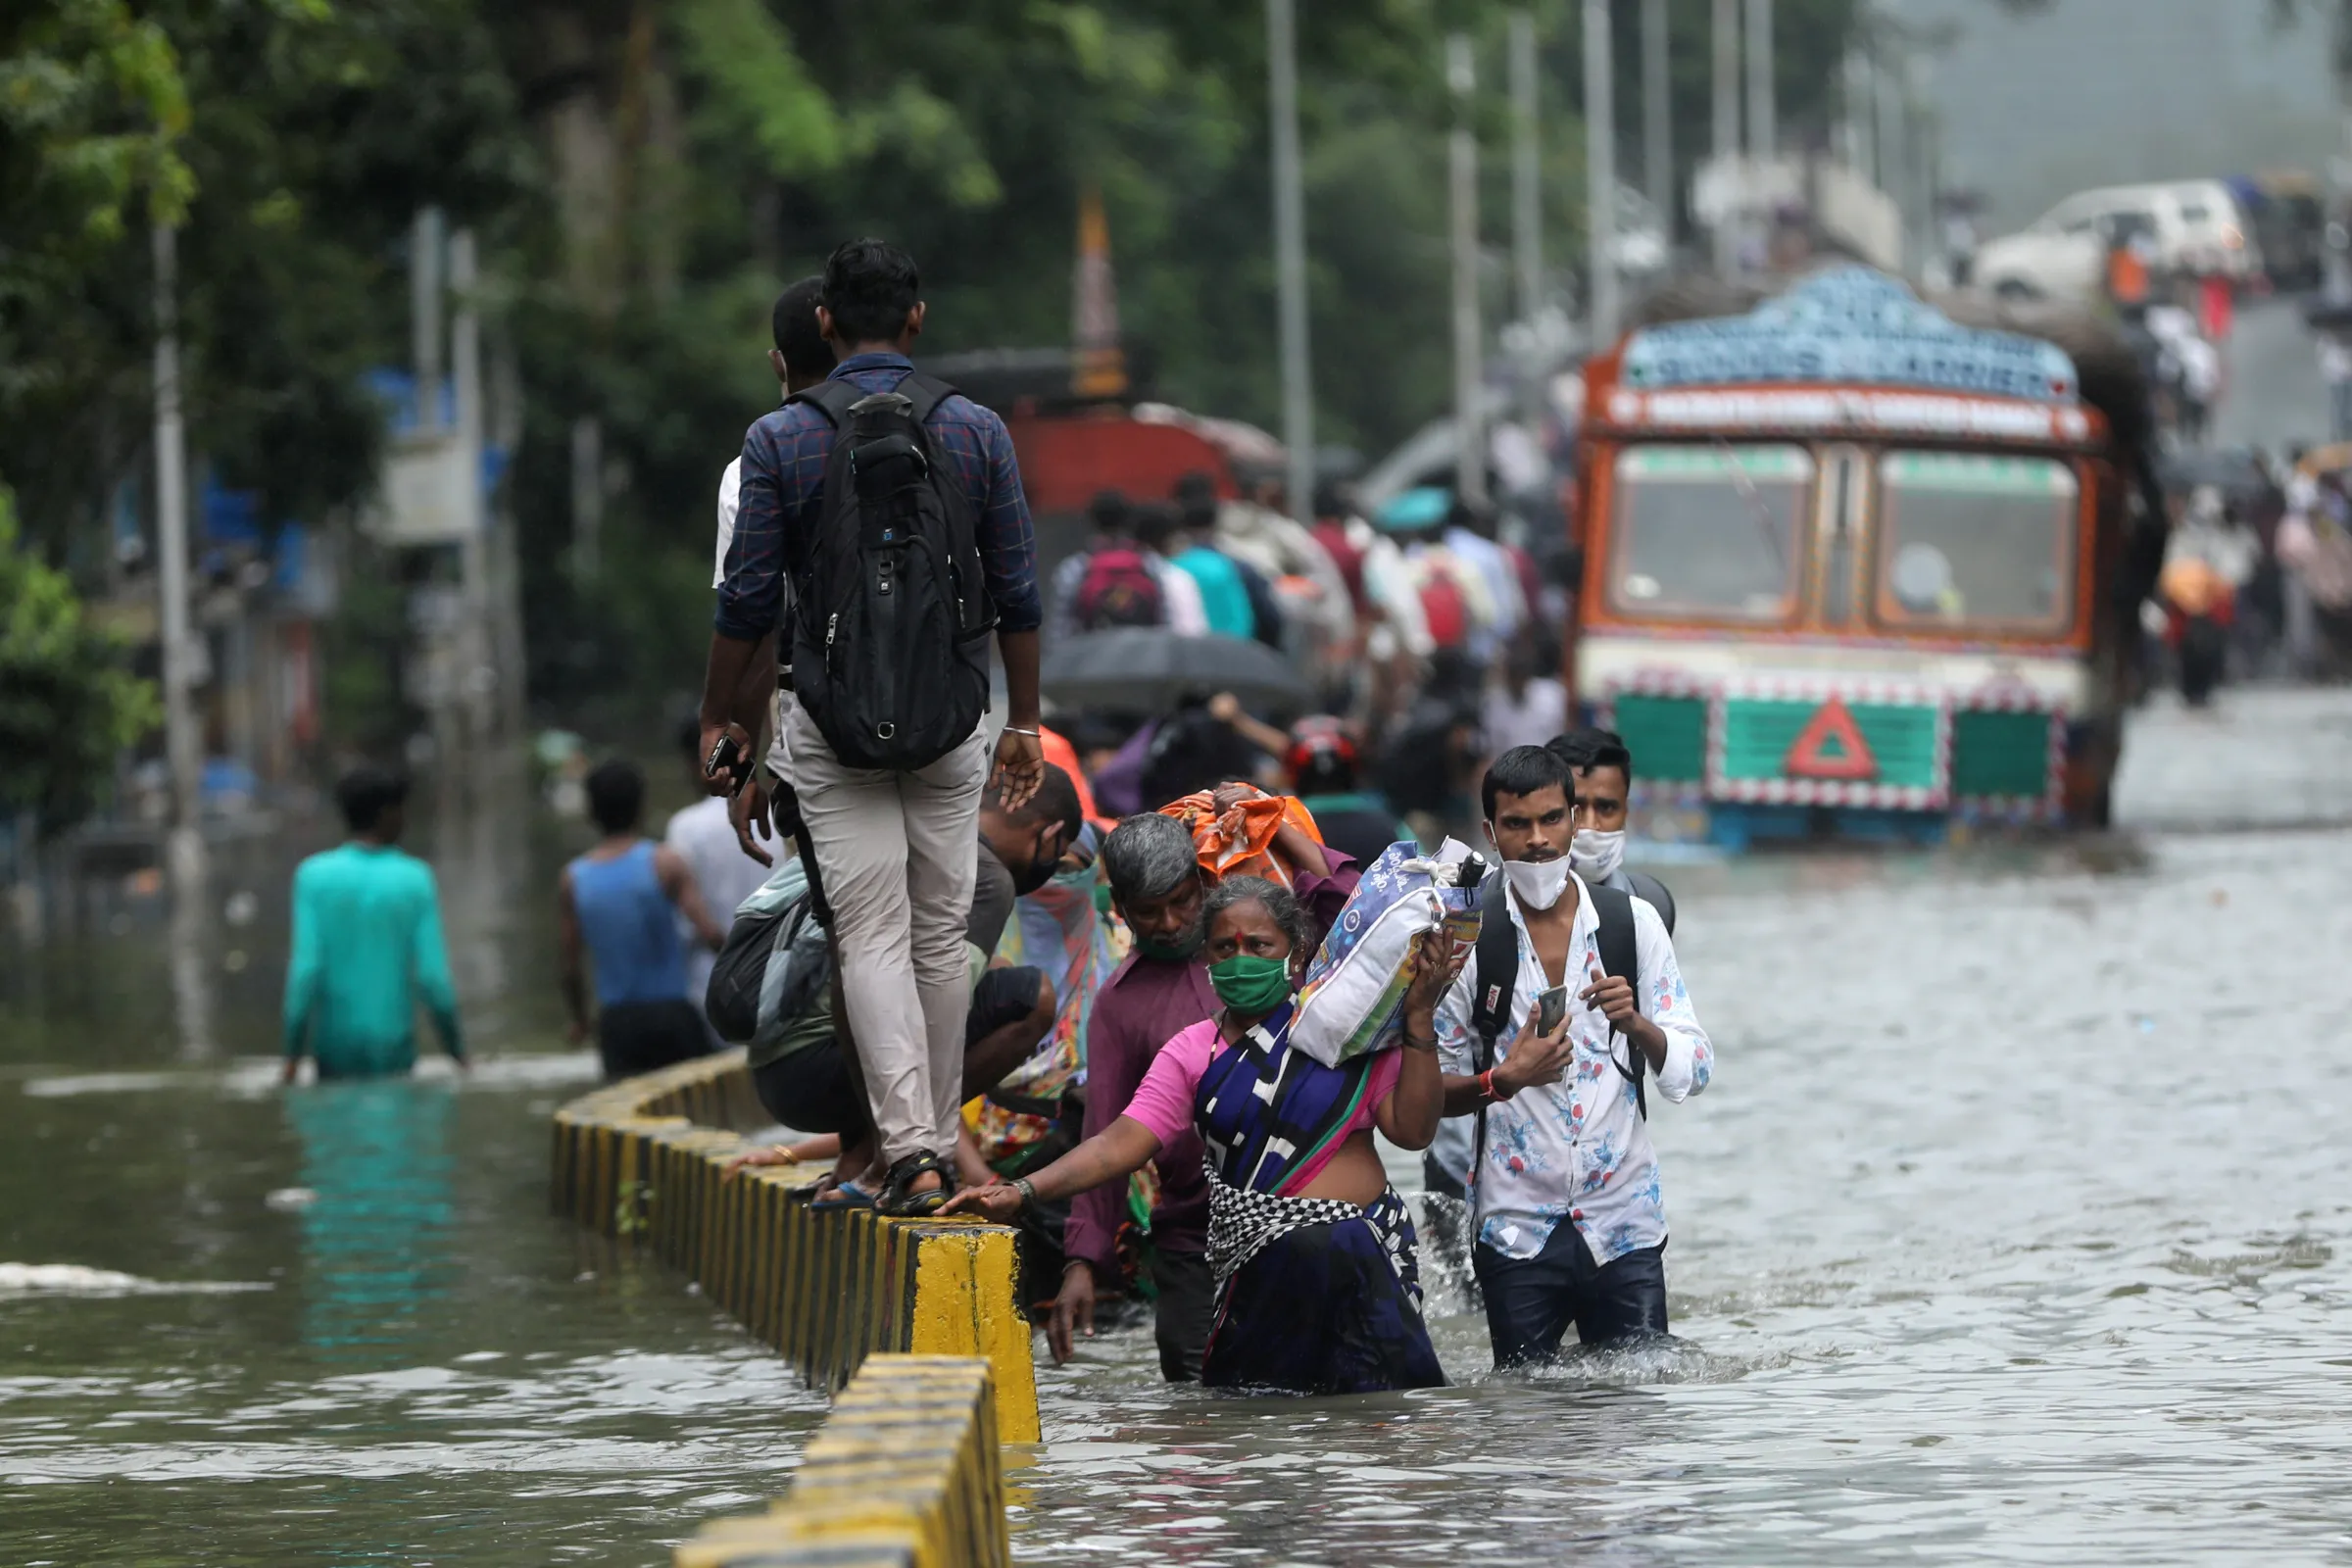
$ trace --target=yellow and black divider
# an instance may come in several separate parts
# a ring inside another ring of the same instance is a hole
[[[715,1521],[676,1550],[675,1568],[1009,1568],[1009,1546],[989,1363],[978,1358],[880,1353],[870,1356],[838,1397],[823,1427],[806,1449],[790,1494],[763,1515]]]
[[[766,1124],[738,1050],[603,1087],[560,1108],[554,1118],[553,1188],[555,1209],[601,1233],[653,1250],[699,1281],[711,1299],[784,1355],[814,1387],[831,1394],[844,1388],[874,1354],[983,1357],[992,1372],[991,1433],[1006,1442],[1033,1442],[1040,1436],[1029,1325],[1018,1298],[1014,1231],[965,1220],[892,1220],[866,1210],[812,1211],[808,1205],[812,1173],[793,1166],[749,1168],[723,1180],[726,1165],[749,1146],[733,1129]]]

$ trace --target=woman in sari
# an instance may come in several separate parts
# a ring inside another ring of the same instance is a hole
[[[1201,1379],[1209,1386],[1324,1395],[1439,1386],[1445,1381],[1422,1318],[1413,1227],[1373,1148],[1373,1128],[1408,1151],[1429,1146],[1443,1106],[1433,1013],[1461,964],[1441,929],[1417,946],[1404,1009],[1403,1045],[1329,1067],[1289,1046],[1296,991],[1314,943],[1308,921],[1291,894],[1270,881],[1229,877],[1208,895],[1205,912],[1210,980],[1223,1006],[1213,1016],[1175,1035],[1159,1053],[1128,1109],[1104,1131],[1030,1177],[965,1192],[947,1208],[1008,1223],[1029,1201],[1052,1201],[1130,1175],[1191,1126],[1203,1138],[1210,1200],[1209,1260],[1218,1298]]]

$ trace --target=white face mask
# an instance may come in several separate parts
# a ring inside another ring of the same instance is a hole
[[[1626,836],[1625,830],[1605,831],[1580,829],[1574,835],[1569,858],[1577,873],[1588,880],[1604,882],[1618,871],[1623,859]]]
[[[1512,891],[1523,907],[1540,910],[1548,909],[1558,903],[1566,888],[1571,868],[1569,858],[1561,858],[1546,861],[1504,861],[1502,868]]]

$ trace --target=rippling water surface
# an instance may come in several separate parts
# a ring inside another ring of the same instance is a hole
[[[1670,1212],[1675,1345],[1504,1378],[1487,1374],[1483,1324],[1449,1289],[1432,1297],[1451,1389],[1363,1400],[1228,1400],[1160,1387],[1144,1331],[1108,1332],[1042,1382],[1048,1442],[1014,1474],[1016,1548],[1026,1561],[1380,1564],[1490,1555],[1494,1561],[2352,1561],[2352,835],[2248,825],[2352,816],[2352,703],[2255,696],[2205,721],[2159,713],[2134,738],[2128,836],[2077,845],[1906,856],[1767,858],[1678,871],[1684,965],[1722,1060],[1705,1097],[1656,1110]],[[263,918],[249,959],[220,968],[214,1058],[188,1060],[147,926],[12,956],[0,1043],[0,1561],[654,1563],[698,1520],[778,1493],[820,1405],[669,1273],[603,1253],[545,1214],[545,1111],[589,1070],[556,1050],[544,932],[509,910],[542,904],[538,856],[444,870],[468,1004],[500,1056],[473,1078],[276,1093],[266,1066],[277,971]]]

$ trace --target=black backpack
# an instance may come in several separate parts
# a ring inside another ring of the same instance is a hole
[[[853,767],[908,772],[928,765],[971,737],[988,706],[990,678],[987,639],[997,620],[983,577],[971,506],[925,422],[954,387],[912,372],[892,392],[867,394],[849,382],[828,380],[792,397],[820,411],[837,431],[824,474],[817,525],[794,581],[792,688],[840,762]]]
[[[1481,1075],[1494,1067],[1497,1039],[1510,1018],[1519,964],[1517,930],[1510,918],[1504,895],[1505,879],[1499,867],[1481,887],[1481,926],[1476,948],[1479,989],[1475,998],[1471,1022],[1476,1035],[1475,1069]],[[1604,974],[1633,980],[1639,993],[1639,963],[1631,894],[1588,882],[1584,890],[1592,899],[1598,924],[1595,941]],[[1645,1077],[1648,1057],[1639,1047],[1628,1042],[1631,1066],[1619,1061],[1618,1070],[1634,1084],[1639,1113],[1646,1120]],[[1486,1105],[1480,1105],[1472,1170],[1482,1169],[1487,1126]],[[1611,1038],[1611,1055],[1614,1060],[1615,1035]]]

